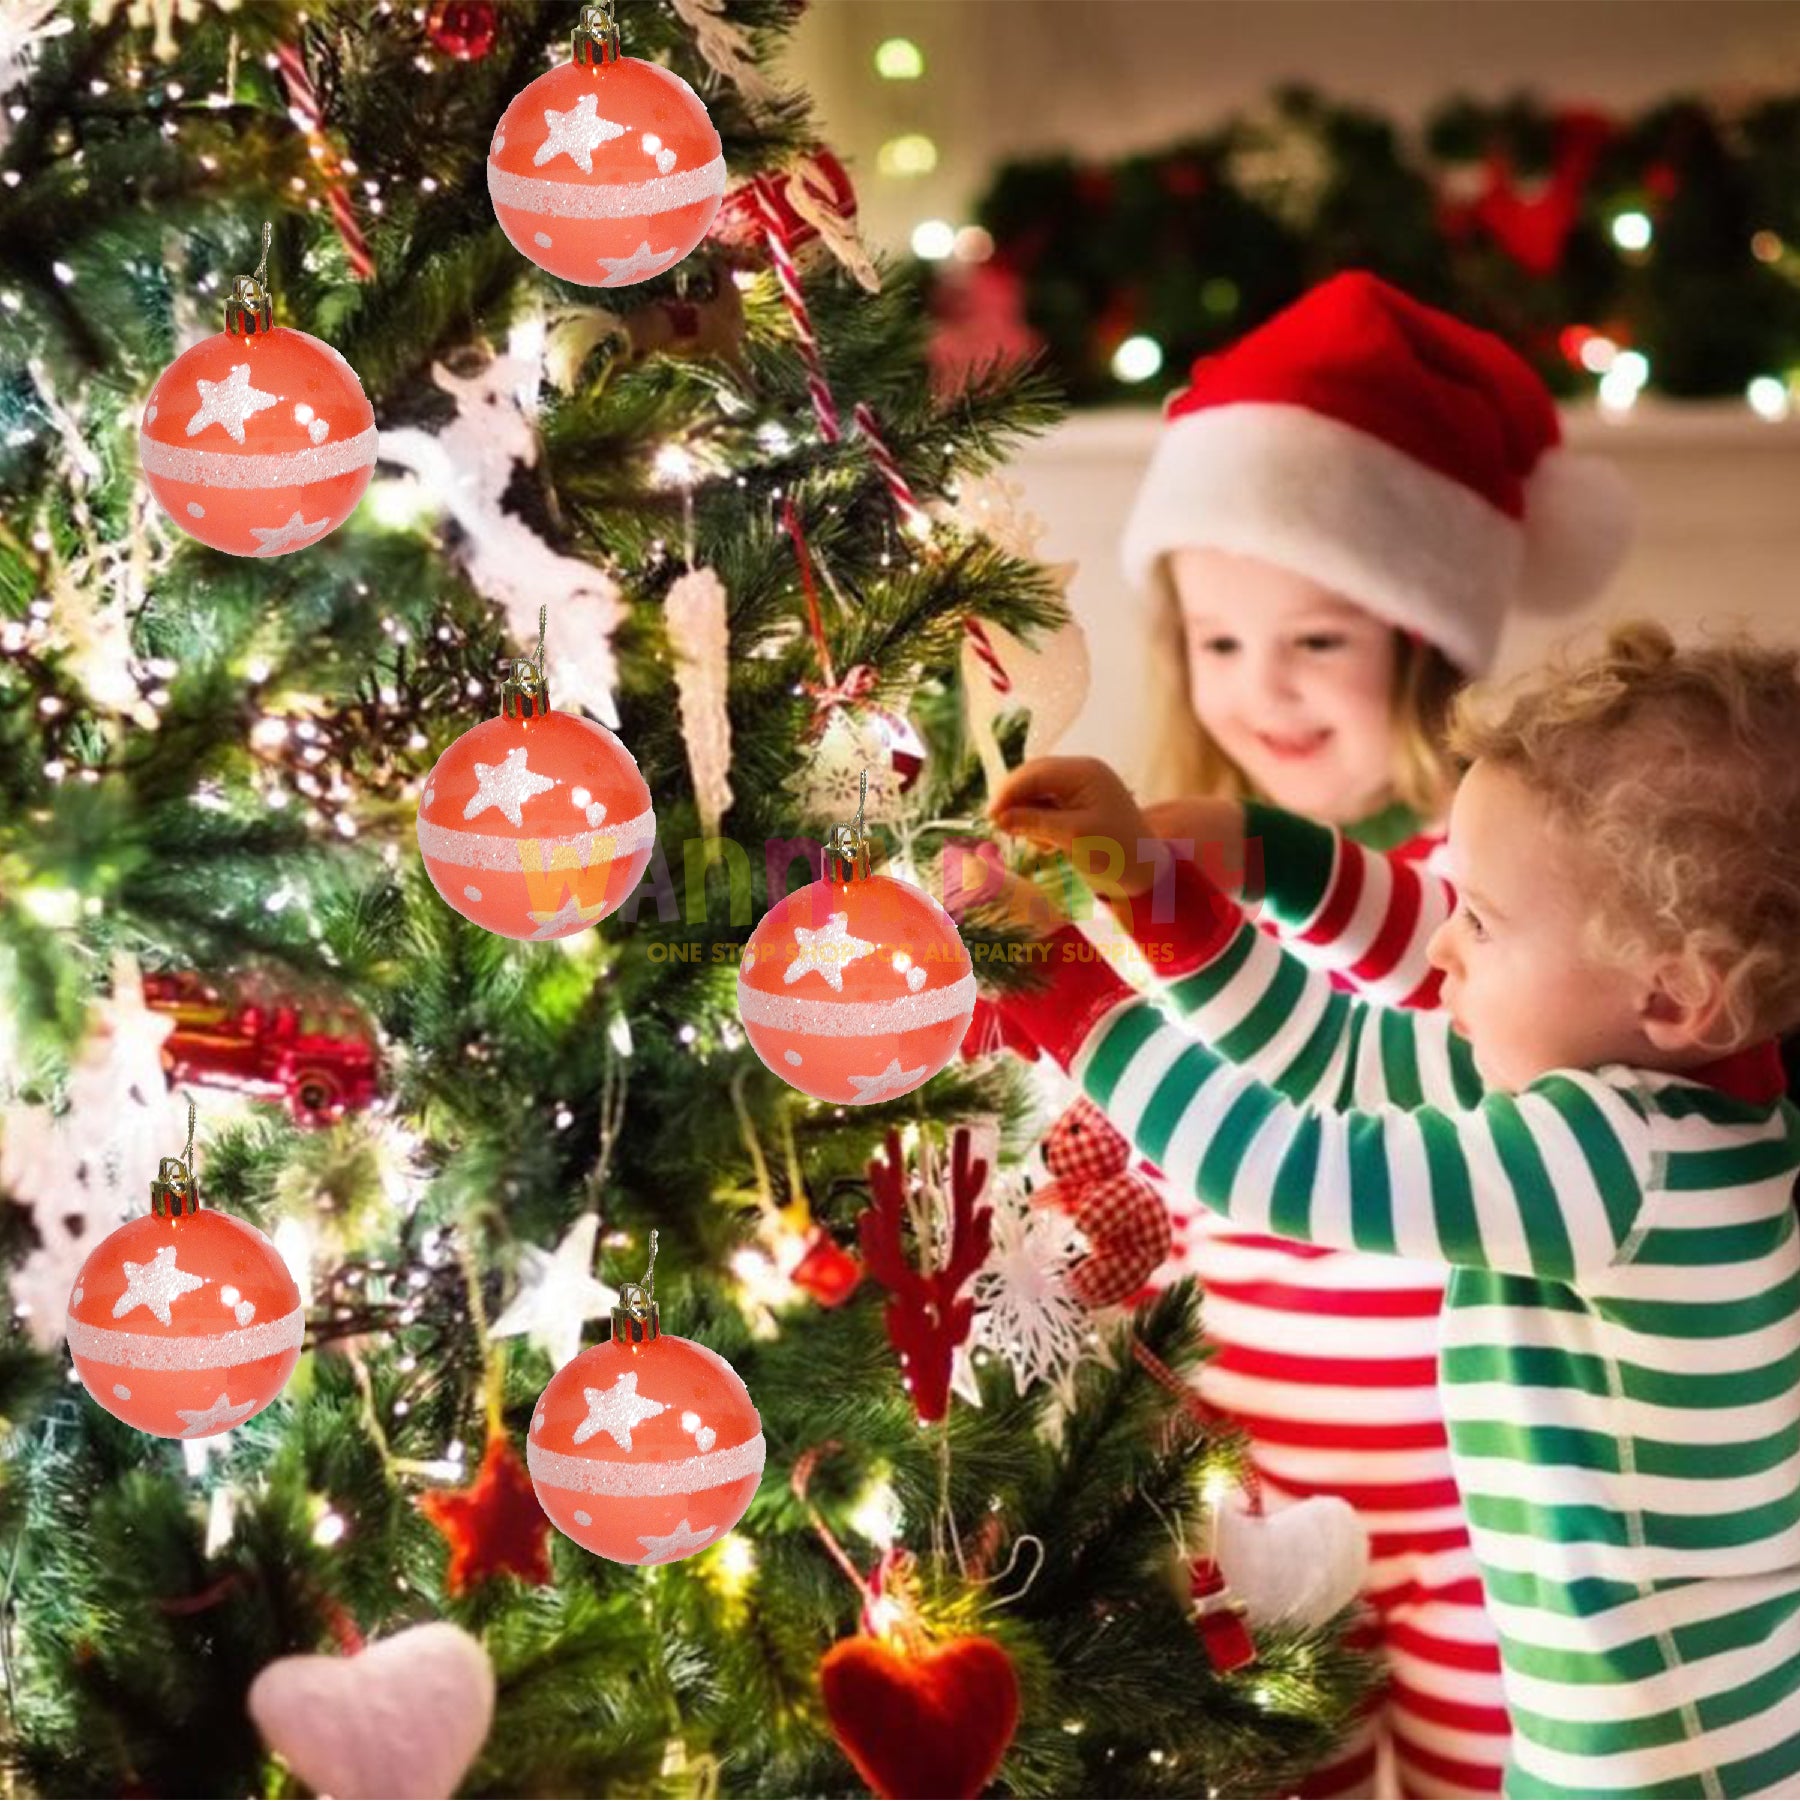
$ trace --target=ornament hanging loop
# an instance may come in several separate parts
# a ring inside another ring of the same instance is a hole
[[[267,283],[267,266],[272,234],[270,222],[263,223],[261,258],[254,275],[237,277],[225,305],[225,329],[228,335],[250,336],[259,331],[265,333],[272,329],[272,302]]]
[[[179,1158],[162,1158],[158,1174],[151,1184],[151,1205],[153,1213],[168,1219],[194,1212],[200,1205],[193,1169],[193,1141],[195,1121],[195,1106],[189,1095],[187,1139],[183,1155]]]
[[[651,1229],[649,1265],[642,1283],[628,1282],[622,1286],[618,1303],[611,1311],[611,1336],[615,1343],[643,1343],[660,1337],[660,1313],[653,1291],[658,1232]]]
[[[545,639],[547,608],[540,606],[538,646],[535,657],[514,659],[509,675],[500,684],[502,715],[522,719],[539,717],[549,710],[545,661]]]
[[[616,62],[620,54],[619,29],[613,15],[610,0],[601,3],[584,5],[572,41],[574,62],[587,66]]]
[[[826,851],[831,863],[831,877],[834,882],[853,880],[859,875],[866,876],[871,873],[870,844],[864,825],[868,780],[867,768],[861,772],[858,809],[852,823],[833,828],[826,841]],[[839,874],[840,863],[848,866],[848,876]]]

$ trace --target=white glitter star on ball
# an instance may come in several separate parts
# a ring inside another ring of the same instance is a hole
[[[531,934],[532,940],[550,940],[591,925],[601,917],[606,910],[603,903],[591,909],[584,908],[574,894],[570,893],[558,911],[552,913],[530,910],[527,915],[538,924],[538,929]]]
[[[583,1323],[606,1313],[618,1299],[617,1293],[591,1275],[600,1216],[594,1211],[582,1214],[552,1252],[531,1245],[524,1248],[520,1255],[518,1292],[490,1329],[493,1336],[528,1335],[531,1342],[542,1348],[559,1370],[580,1352]],[[533,1430],[540,1428],[544,1416],[540,1408]]]
[[[245,443],[245,423],[252,415],[277,404],[278,396],[250,386],[250,364],[232,365],[228,379],[221,381],[196,380],[202,404],[187,423],[186,432],[191,438],[212,423],[222,426],[238,444]]]
[[[152,1260],[142,1263],[125,1260],[123,1264],[127,1286],[111,1311],[114,1318],[123,1317],[139,1306],[146,1306],[164,1327],[171,1324],[171,1303],[203,1285],[205,1280],[176,1268],[176,1247],[169,1245],[159,1249]]]
[[[872,942],[859,939],[849,933],[847,912],[830,914],[826,926],[812,930],[802,927],[795,927],[797,953],[785,972],[785,982],[791,985],[807,973],[818,973],[836,991],[842,992],[844,966],[871,953],[876,948]]]
[[[544,115],[548,134],[533,157],[534,166],[541,166],[560,154],[567,154],[584,173],[592,174],[592,151],[600,145],[625,134],[625,126],[598,116],[598,97],[591,93],[582,96],[574,107],[563,112],[547,109]]]
[[[306,544],[328,529],[331,523],[329,516],[313,523],[305,521],[300,510],[296,509],[283,525],[272,528],[250,528],[252,534],[258,541],[258,547],[252,554],[259,557],[283,554]]]
[[[490,807],[498,808],[514,827],[522,826],[522,809],[526,802],[556,786],[555,780],[528,770],[526,747],[522,746],[510,750],[502,763],[493,764],[475,763],[478,789],[465,808],[463,818],[472,819]]]
[[[673,264],[682,255],[679,247],[666,251],[652,251],[646,238],[629,256],[617,259],[597,258],[606,279],[601,285],[617,285],[646,279],[661,272]]]
[[[183,1439],[208,1437],[236,1425],[254,1411],[257,1404],[254,1399],[240,1404],[230,1404],[226,1393],[222,1391],[210,1407],[202,1410],[176,1409],[178,1416],[187,1423],[179,1435]]]
[[[864,1103],[882,1100],[908,1091],[926,1074],[926,1066],[922,1065],[910,1070],[903,1070],[895,1056],[884,1070],[873,1076],[851,1076],[847,1079],[857,1091],[857,1102]]]
[[[709,1543],[718,1529],[711,1527],[698,1531],[694,1530],[684,1516],[676,1529],[668,1535],[640,1535],[637,1542],[646,1548],[645,1563],[663,1562],[687,1555]]]
[[[638,1373],[633,1371],[618,1378],[610,1390],[584,1388],[583,1393],[588,1409],[588,1415],[572,1434],[573,1443],[580,1444],[602,1431],[611,1435],[619,1448],[627,1452],[632,1450],[631,1433],[637,1425],[666,1411],[666,1405],[637,1394]]]

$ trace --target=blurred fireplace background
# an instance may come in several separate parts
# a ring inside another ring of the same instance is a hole
[[[1586,613],[1508,632],[1500,672],[1530,659],[1553,638],[1626,612],[1800,634],[1800,253],[1800,23],[1791,0],[1150,0],[813,0],[788,66],[816,97],[832,149],[851,167],[866,241],[929,265],[946,362],[1029,344],[1045,348],[1077,407],[1065,424],[1021,453],[1011,471],[1046,528],[1042,554],[1081,565],[1071,593],[1095,655],[1094,691],[1067,745],[1136,764],[1141,633],[1106,628],[1132,602],[1116,569],[1118,532],[1158,427],[1158,402],[1182,382],[1193,353],[1226,341],[1331,268],[1361,262],[1520,341],[1559,390],[1569,438],[1617,457],[1640,500],[1640,538],[1620,578]]]

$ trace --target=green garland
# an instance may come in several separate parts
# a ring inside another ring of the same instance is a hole
[[[1752,395],[1760,411],[1779,412],[1800,385],[1800,99],[1768,98],[1732,113],[1695,99],[1670,100],[1628,119],[1517,98],[1496,107],[1458,98],[1437,110],[1414,136],[1378,114],[1293,86],[1209,133],[1099,166],[1053,156],[1004,165],[979,204],[977,218],[996,243],[986,306],[1008,309],[1046,343],[1049,364],[1077,405],[1155,400],[1185,375],[1194,358],[1220,348],[1335,271],[1363,267],[1514,342],[1560,395],[1592,394],[1619,352],[1628,353],[1603,398],[1625,400],[1634,387],[1685,398]],[[1137,380],[1123,379],[1113,365],[1120,344],[1141,335],[1161,350],[1137,346]],[[957,282],[948,265],[938,279],[940,302]]]

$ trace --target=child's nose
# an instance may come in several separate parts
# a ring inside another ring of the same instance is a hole
[[[1267,699],[1285,701],[1292,699],[1296,687],[1293,669],[1289,659],[1280,648],[1272,648],[1264,651],[1256,663],[1256,677],[1259,691]]]
[[[1452,921],[1446,918],[1432,934],[1426,945],[1427,960],[1433,967],[1445,973],[1450,973],[1452,962],[1451,947]]]

